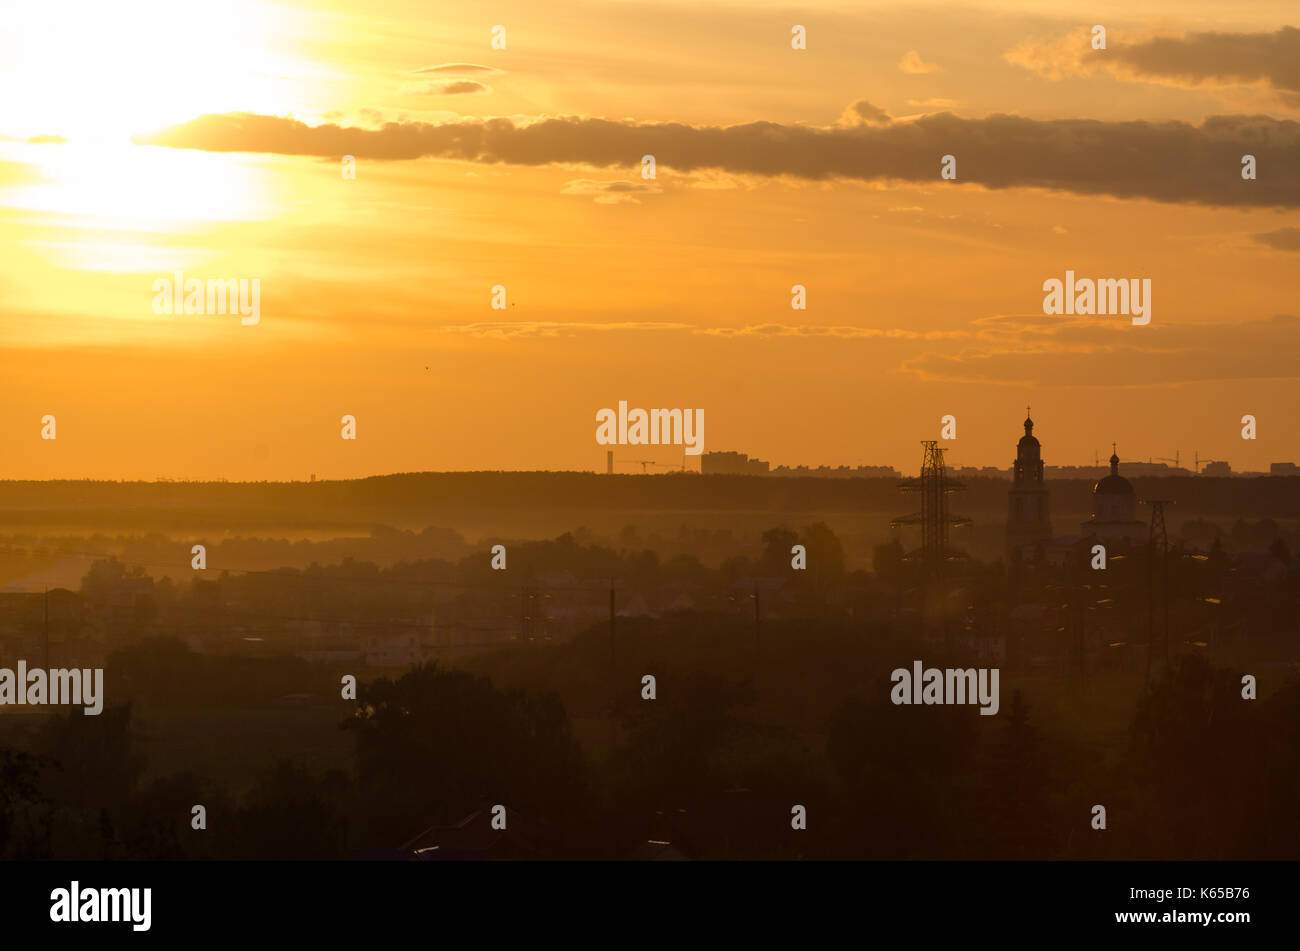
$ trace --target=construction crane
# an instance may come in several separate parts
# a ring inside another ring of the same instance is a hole
[[[647,475],[647,466],[660,464],[653,460],[618,460],[619,464],[642,464],[642,473]]]
[[[1201,472],[1202,465],[1207,465],[1215,462],[1219,462],[1221,460],[1206,459],[1203,463],[1199,456],[1199,451],[1194,451],[1194,473],[1199,475]]]
[[[1226,462],[1223,460],[1219,460],[1209,459],[1201,460],[1198,453],[1196,457],[1196,474],[1202,474],[1202,468],[1212,464]]]
[[[666,463],[653,460],[642,460],[633,459],[629,460],[617,460],[615,464],[621,464],[625,463],[642,465],[642,474],[648,474],[647,466],[655,466],[672,470],[685,470],[684,463],[680,465],[676,463]]]
[[[1152,457],[1153,461],[1173,462],[1175,468],[1179,468],[1180,466],[1179,460],[1180,456],[1179,450],[1176,449],[1175,455],[1172,459],[1167,457]]]

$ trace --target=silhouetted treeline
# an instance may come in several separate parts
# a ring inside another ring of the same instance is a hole
[[[188,531],[211,526],[241,533],[269,525],[318,531],[366,528],[376,523],[396,525],[465,524],[485,512],[516,511],[523,517],[535,512],[564,510],[571,519],[607,511],[694,510],[704,512],[899,512],[907,507],[895,479],[824,479],[670,473],[654,476],[568,472],[442,472],[398,474],[345,481],[239,483],[205,482],[0,481],[0,513],[10,525],[80,525],[134,530]],[[1180,506],[1174,517],[1251,518],[1300,518],[1300,477],[1218,478],[1197,477],[1167,478],[1135,477],[1131,480],[1139,498],[1175,498]],[[1005,480],[971,479],[958,501],[963,512],[1005,519],[1008,484]],[[1091,512],[1091,479],[1048,480],[1055,514]]]
[[[27,752],[0,750],[0,856],[7,858],[181,858],[332,859],[364,854],[401,857],[403,844],[424,836],[465,836],[462,817],[476,817],[478,839],[512,841],[512,857],[623,859],[650,843],[667,843],[687,858],[1138,858],[1171,859],[1294,858],[1300,848],[1300,817],[1293,808],[1300,785],[1300,683],[1293,680],[1262,701],[1242,700],[1240,675],[1186,655],[1133,701],[1128,730],[1102,756],[1080,744],[1088,724],[1042,721],[1017,691],[1004,696],[1001,716],[982,719],[973,706],[893,706],[882,682],[838,703],[813,731],[785,725],[776,711],[799,698],[757,704],[751,679],[703,674],[664,675],[655,701],[626,701],[621,739],[607,757],[585,753],[556,694],[499,689],[479,675],[429,665],[364,685],[344,726],[355,735],[353,769],[316,773],[287,761],[276,764],[239,797],[193,773],[166,774],[145,784],[129,705],[107,709],[101,717],[54,716],[45,723]],[[488,829],[489,804],[504,804],[510,824],[504,832]],[[1092,808],[1099,803],[1107,809],[1106,831],[1091,829]],[[807,830],[791,829],[794,806],[806,809]],[[205,829],[195,829],[194,805],[203,805]]]

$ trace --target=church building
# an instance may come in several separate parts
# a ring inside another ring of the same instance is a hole
[[[1013,485],[1009,492],[1009,504],[1006,536],[1008,560],[1035,561],[1048,541],[1053,537],[1049,514],[1049,493],[1044,481],[1044,472],[1039,441],[1032,433],[1034,423],[1028,415],[1024,422],[1024,436],[1020,439],[1013,469]]]
[[[1081,533],[1085,536],[1095,536],[1100,539],[1140,541],[1145,536],[1147,528],[1137,517],[1137,501],[1135,491],[1130,481],[1119,475],[1119,458],[1114,450],[1110,461],[1110,474],[1094,484],[1092,492],[1093,515],[1088,521],[1081,523]]]

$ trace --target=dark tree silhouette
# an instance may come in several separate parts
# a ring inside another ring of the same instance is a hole
[[[343,724],[356,732],[356,759],[360,792],[377,806],[369,824],[377,840],[397,844],[430,825],[457,821],[485,800],[525,810],[537,821],[561,823],[580,813],[589,796],[586,764],[558,697],[499,691],[485,678],[431,664],[414,667],[396,681],[384,679],[359,686],[357,715]]]

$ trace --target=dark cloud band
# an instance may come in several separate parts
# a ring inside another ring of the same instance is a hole
[[[1161,37],[1129,45],[1116,46],[1110,55],[1142,77],[1159,77],[1192,84],[1266,82],[1278,90],[1300,92],[1300,29],[1285,27],[1273,33],[1240,34],[1236,33],[1202,33],[1179,37]]]
[[[647,153],[655,155],[660,167],[682,171],[717,169],[733,173],[808,179],[897,180],[939,184],[940,156],[956,155],[959,182],[994,188],[1036,187],[1080,194],[1224,206],[1300,207],[1300,177],[1288,172],[1300,167],[1300,123],[1261,116],[1214,116],[1197,125],[1180,122],[1110,122],[1080,119],[1038,120],[1002,114],[972,119],[944,113],[904,122],[813,127],[760,122],[724,127],[560,117],[518,123],[504,118],[437,123],[390,123],[377,130],[332,125],[310,126],[291,119],[249,114],[208,115],[152,135],[137,137],[136,142],[200,150],[399,160],[433,157],[487,163],[631,168]],[[1241,155],[1255,154],[1260,168],[1258,181],[1241,180]]]

